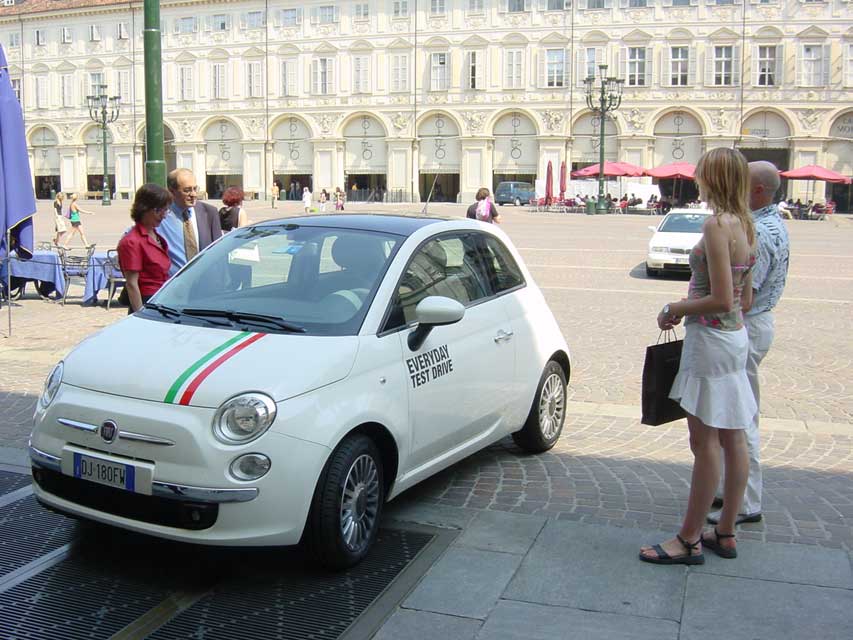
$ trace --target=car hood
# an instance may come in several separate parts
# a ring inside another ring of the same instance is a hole
[[[175,324],[132,316],[84,340],[66,357],[63,378],[64,383],[101,392],[146,400],[202,407],[217,407],[228,398],[246,391],[260,391],[279,401],[302,394],[345,378],[351,369],[358,350],[358,336],[309,336],[298,334],[261,333]]]
[[[656,232],[650,241],[649,247],[663,247],[689,250],[693,248],[701,238],[702,233],[683,233],[661,232]]]

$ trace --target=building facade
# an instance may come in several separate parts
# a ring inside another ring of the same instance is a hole
[[[850,176],[853,172],[853,5],[850,0],[444,0],[171,1],[161,2],[164,118],[168,167],[191,167],[211,199],[232,183],[264,198],[275,180],[286,193],[296,181],[315,190],[356,187],[397,200],[470,200],[477,188],[512,179],[531,181],[544,176],[548,162],[575,168],[598,161],[600,122],[585,105],[583,79],[603,65],[626,82],[621,108],[605,119],[605,157],[650,167],[676,161],[696,162],[703,151],[718,146],[737,146],[751,159],[769,159],[782,169],[817,163]],[[100,130],[90,118],[85,99],[103,85],[122,100],[121,116],[109,126],[108,170],[113,191],[124,198],[144,181],[145,141],[142,3],[101,0],[1,0],[0,36],[24,110],[37,195],[47,197],[51,189],[84,192],[100,190],[104,172]],[[849,211],[850,190],[838,187],[832,195]],[[805,197],[808,183],[791,183],[788,195]]]

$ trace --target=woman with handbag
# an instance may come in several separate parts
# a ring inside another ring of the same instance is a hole
[[[694,462],[687,510],[679,533],[669,541],[640,549],[640,560],[656,564],[703,564],[703,546],[725,558],[736,558],[735,522],[745,491],[749,465],[745,431],[758,409],[746,373],[748,340],[742,314],[752,303],[751,270],[756,258],[755,231],[748,203],[749,174],[746,160],[740,151],[719,147],[704,154],[697,165],[694,176],[702,198],[713,212],[704,223],[702,237],[690,254],[691,278],[686,299],[664,305],[657,319],[659,329],[667,331],[685,319],[685,335],[679,369],[669,395],[686,411]],[[712,532],[703,534],[703,527],[719,480],[721,447],[725,461],[724,504],[719,523]]]

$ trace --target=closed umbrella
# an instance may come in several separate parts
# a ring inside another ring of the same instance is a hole
[[[546,172],[545,197],[545,202],[546,206],[551,205],[553,200],[553,164],[549,159]]]
[[[562,161],[560,171],[560,182],[559,186],[560,190],[559,195],[562,202],[565,198],[565,194],[567,187],[567,166],[565,161]]]

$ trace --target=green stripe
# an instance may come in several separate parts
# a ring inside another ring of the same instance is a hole
[[[166,395],[164,401],[166,403],[173,403],[180,389],[189,378],[202,366],[217,355],[239,341],[250,335],[252,332],[241,332],[241,333],[222,344],[209,352],[186,369],[175,381]]]

